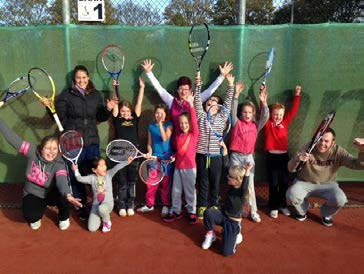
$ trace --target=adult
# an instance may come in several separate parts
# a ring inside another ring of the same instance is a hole
[[[100,150],[99,146],[100,140],[98,132],[97,123],[108,120],[114,107],[118,99],[106,100],[106,106],[99,91],[96,90],[94,85],[89,76],[89,73],[86,67],[82,65],[77,65],[73,71],[73,79],[71,87],[62,92],[56,101],[56,107],[58,115],[65,130],[75,130],[82,134],[84,141],[84,146],[81,154],[78,160],[78,164],[79,170],[82,175],[87,175],[90,171],[88,164],[89,160],[94,157],[100,157]],[[80,198],[83,205],[86,205],[87,198],[85,186],[76,180],[73,172],[69,172],[72,190],[75,197]],[[79,215],[81,219],[87,219],[87,212],[81,210]],[[68,163],[70,171],[72,167],[70,163]]]
[[[308,145],[303,146],[296,156],[288,162],[288,170],[294,173],[301,160],[305,162],[303,168],[297,172],[297,176],[292,186],[287,191],[286,196],[288,202],[294,206],[297,212],[296,220],[303,221],[307,218],[307,212],[310,207],[307,197],[320,197],[326,201],[320,208],[322,219],[322,224],[326,226],[333,226],[332,217],[344,206],[347,201],[347,197],[336,181],[337,174],[339,167],[344,166],[351,169],[364,170],[364,147],[354,140],[354,144],[358,149],[359,153],[357,158],[350,154],[348,151],[336,144],[335,139],[336,135],[333,129],[329,128],[310,154],[306,152]]]

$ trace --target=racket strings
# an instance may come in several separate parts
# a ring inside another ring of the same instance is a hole
[[[83,138],[78,135],[71,135],[67,136],[64,136],[60,141],[60,149],[63,155],[69,158],[76,158],[79,154],[83,147],[83,143],[82,139]]]
[[[46,97],[51,97],[52,95],[52,84],[47,74],[41,70],[37,69],[32,69],[29,73],[28,81],[32,89],[39,93],[39,95]]]
[[[120,50],[118,48],[114,47],[108,47],[104,53],[103,60],[104,64],[108,71],[112,72],[113,73],[117,73],[123,68],[124,64],[124,57]]]
[[[11,84],[8,89],[9,92],[12,93],[16,93],[18,92],[29,88],[29,86],[28,82],[26,78],[22,78],[12,83]]]
[[[136,149],[132,146],[125,142],[114,142],[110,145],[109,145],[106,152],[109,158],[118,161],[124,161],[128,160],[129,157],[135,157],[137,153]]]
[[[143,182],[152,185],[158,184],[161,181],[165,174],[164,175],[163,167],[160,161],[156,160],[146,160],[141,164],[140,169],[140,174],[139,174]]]
[[[207,30],[203,27],[193,27],[195,28],[191,31],[190,40],[190,44],[189,42],[190,50],[191,54],[195,57],[200,57],[205,51],[209,40]]]

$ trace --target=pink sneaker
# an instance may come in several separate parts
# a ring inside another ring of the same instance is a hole
[[[112,224],[111,221],[107,221],[109,222],[103,222],[102,232],[105,233],[109,232],[111,229]]]

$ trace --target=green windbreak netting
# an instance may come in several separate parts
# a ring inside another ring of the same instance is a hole
[[[329,111],[336,110],[336,117],[333,126],[337,133],[337,142],[356,156],[357,152],[352,145],[352,140],[356,137],[364,137],[364,46],[364,24],[324,24],[318,25],[240,26],[223,27],[211,26],[211,45],[202,65],[201,74],[205,85],[210,84],[219,74],[218,65],[226,60],[234,62],[234,74],[237,80],[244,80],[245,90],[241,101],[247,97],[257,103],[259,87],[262,79],[267,51],[273,46],[276,50],[276,58],[268,81],[269,103],[280,102],[290,108],[296,84],[302,86],[303,94],[299,112],[290,128],[290,154],[295,153],[301,145],[309,141],[318,124]],[[10,82],[21,75],[25,75],[30,67],[38,66],[46,69],[54,79],[58,93],[69,85],[70,73],[75,65],[80,64],[87,66],[91,73],[91,78],[99,90],[107,97],[111,95],[111,81],[101,64],[101,49],[108,44],[119,44],[125,52],[125,68],[121,78],[120,92],[123,99],[134,101],[138,90],[138,76],[143,72],[140,65],[145,58],[150,58],[155,64],[154,72],[164,87],[172,93],[176,92],[176,79],[183,75],[194,77],[195,64],[188,50],[188,27],[159,26],[155,27],[103,26],[69,26],[56,26],[0,28],[0,37],[2,44],[0,70],[0,90],[3,91]],[[20,98],[6,104],[0,111],[1,116],[21,137],[37,144],[43,136],[56,132],[56,127],[51,116],[32,94],[28,92]],[[0,182],[22,182],[24,177],[25,160],[10,147],[3,138],[0,138]],[[160,98],[151,86],[147,84],[140,127],[140,141],[142,149],[145,149],[147,136],[147,124],[152,121],[153,106],[160,102]],[[256,154],[256,180],[265,180],[265,169],[263,145],[264,139],[260,136],[257,143]],[[339,174],[339,180],[364,181],[364,172],[342,168]],[[103,151],[108,142],[113,136],[111,124],[106,122],[99,125],[102,140],[101,145]],[[218,90],[219,95],[224,95],[226,82]]]

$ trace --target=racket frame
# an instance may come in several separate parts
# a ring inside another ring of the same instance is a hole
[[[55,96],[56,90],[54,82],[52,78],[46,70],[38,67],[34,67],[28,70],[28,81],[29,85],[32,90],[33,94],[39,99],[41,100],[44,98],[50,99],[51,100],[51,104],[47,106],[47,107],[51,112],[60,132],[61,132],[65,131],[62,125],[56,112],[55,105]],[[36,89],[32,86],[31,79],[32,75],[32,71],[36,71],[34,70],[39,70],[46,75],[51,85],[51,91],[52,93],[51,98],[41,96]]]
[[[72,163],[72,164],[77,165],[78,160],[80,155],[81,155],[83,148],[84,143],[82,135],[77,131],[73,130],[68,130],[61,135],[59,139],[59,150],[63,158],[64,158]],[[76,157],[72,158],[65,156],[65,154],[63,150],[62,149],[62,139],[68,134],[72,132],[73,133],[77,133],[78,137],[79,135],[79,140],[81,140],[81,148],[78,153]]]
[[[199,72],[200,70],[201,64],[209,48],[210,44],[210,38],[211,40],[210,31],[208,25],[209,24],[203,23],[204,28],[205,27],[207,34],[207,38],[206,45],[201,45],[199,46],[204,46],[204,50],[202,54],[199,56],[194,55],[194,49],[193,45],[196,43],[193,41],[192,40],[192,34],[195,27],[201,26],[203,25],[192,25],[192,26],[189,32],[188,44],[189,46],[189,51],[193,58],[194,58],[196,66],[196,72]]]
[[[11,82],[6,90],[6,93],[3,100],[1,101],[0,102],[0,108],[9,100],[16,97],[21,95],[25,93],[29,88],[29,82],[28,82],[26,77],[25,76],[21,76]],[[27,87],[15,92],[10,92],[10,87],[19,81],[23,81],[25,80],[28,85]]]
[[[270,48],[270,49],[268,53],[265,68],[264,78],[262,84],[263,85],[265,86],[268,78],[270,74],[274,61],[275,57],[275,48]]]
[[[141,152],[133,143],[127,140],[123,139],[115,139],[108,143],[107,147],[106,148],[106,154],[109,159],[114,162],[121,162],[129,160],[127,159],[129,158],[125,159],[119,160],[110,155],[110,151],[112,150],[112,147],[115,143],[120,142],[127,144],[133,151],[133,155],[129,155],[134,159],[143,157],[146,158],[146,154]]]
[[[210,129],[215,135],[217,137],[218,137],[220,142],[223,141],[229,132],[231,128],[232,121],[230,112],[224,105],[218,104],[213,104],[215,105],[211,105],[208,109],[206,119],[207,119],[207,123]],[[226,125],[222,135],[216,132],[213,128],[210,121],[211,121],[212,116],[210,115],[210,111],[213,107],[217,107],[217,106],[220,108],[219,111],[224,111],[227,115],[228,119],[227,120],[227,127]]]
[[[147,185],[158,185],[163,179],[166,176],[167,172],[168,165],[173,161],[172,159],[164,160],[163,160],[159,157],[155,157],[154,155],[151,159],[147,159],[142,162],[139,167],[139,176],[142,182],[146,184]],[[158,173],[158,179],[152,183],[148,182],[148,179],[145,180],[143,175],[143,168],[149,163],[155,163],[157,164],[157,168],[156,169]]]
[[[122,73],[124,68],[125,60],[125,56],[123,51],[120,46],[112,44],[110,44],[103,48],[102,53],[102,58],[101,58],[103,66],[113,80],[118,81],[116,82],[119,83],[119,81],[118,80]],[[105,57],[106,54],[109,48],[115,48],[119,51],[122,58],[122,65],[119,71],[115,72],[110,71],[108,67],[106,66]],[[115,85],[117,86],[114,86],[114,96],[116,96],[118,100],[119,98],[119,90],[118,86],[119,84]]]

